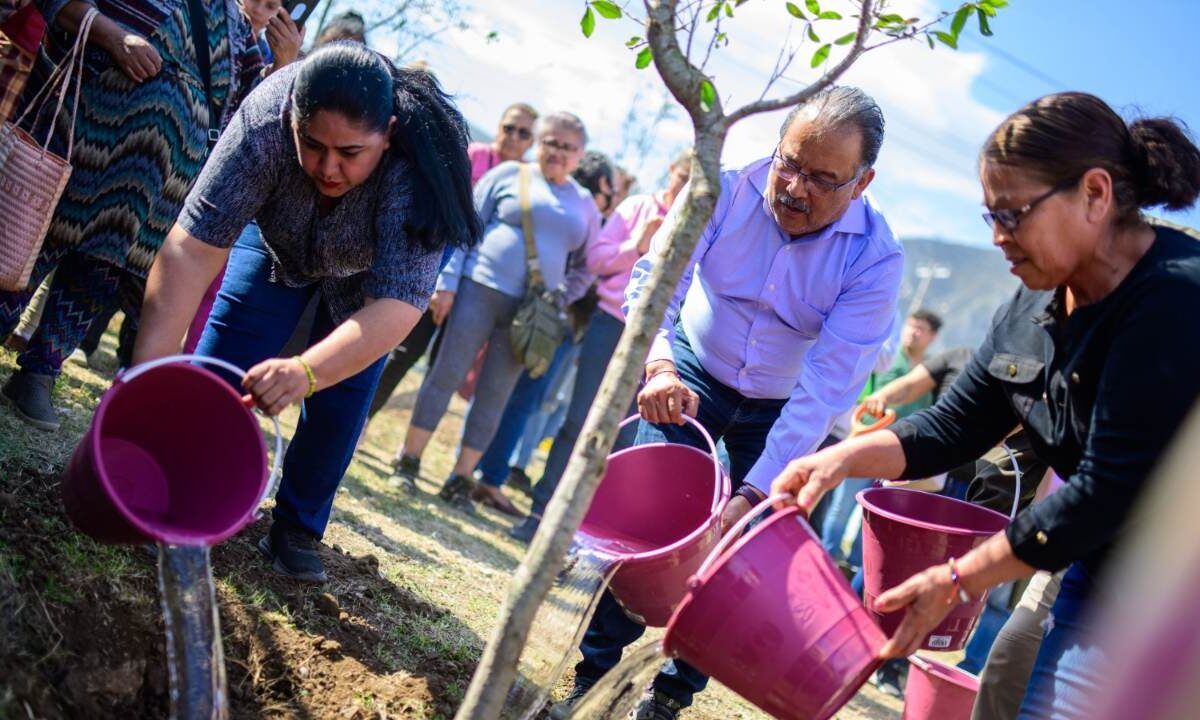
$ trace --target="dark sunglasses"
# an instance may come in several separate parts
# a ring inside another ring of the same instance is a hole
[[[516,134],[519,139],[524,140],[528,140],[532,138],[532,132],[529,128],[521,127],[511,124],[504,124],[501,128],[504,134],[509,135]]]
[[[1011,209],[990,210],[982,213],[982,217],[989,227],[994,227],[998,225],[1010,233],[1015,232],[1021,220],[1042,202],[1055,194],[1073,187],[1078,183],[1079,177],[1059,183],[1050,189],[1019,208]]]

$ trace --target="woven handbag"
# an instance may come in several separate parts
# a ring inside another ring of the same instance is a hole
[[[0,228],[4,229],[0,236],[0,289],[8,291],[25,290],[57,205],[71,173],[69,159],[73,150],[75,122],[82,80],[84,49],[91,26],[99,12],[91,7],[82,21],[73,47],[16,122],[5,122],[0,130]],[[73,77],[76,81],[66,159],[49,151],[49,145]],[[53,99],[55,107],[47,129],[45,143],[39,144],[33,135],[19,126],[32,111],[34,117],[29,129],[34,133],[43,112]]]

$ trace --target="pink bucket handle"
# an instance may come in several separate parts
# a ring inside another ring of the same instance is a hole
[[[193,354],[178,354],[149,361],[129,369],[117,376],[115,382],[128,383],[138,376],[152,369],[169,364],[187,362],[197,362],[216,366],[245,379],[246,372],[238,366],[218,358]],[[284,452],[281,426],[277,417],[271,417],[274,427],[274,442],[275,450],[273,466],[263,494],[256,503],[256,509],[274,493],[280,478]]]
[[[701,435],[708,446],[713,460],[715,484],[714,496],[711,511],[715,512],[721,508],[723,499],[729,497],[731,493],[728,477],[724,475],[715,444],[709,433],[696,419],[684,414],[683,419],[692,425]],[[622,421],[618,426],[618,430],[622,429],[634,420],[642,419],[640,414],[634,414]]]
[[[744,528],[764,511],[777,502],[793,499],[795,497],[788,493],[776,493],[763,500],[744,515],[725,533],[693,576],[693,581],[706,573],[706,572],[734,541],[740,537]]]

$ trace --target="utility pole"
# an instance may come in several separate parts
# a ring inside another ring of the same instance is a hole
[[[906,316],[910,316],[920,308],[929,287],[934,279],[945,279],[951,276],[951,269],[947,266],[936,263],[924,263],[915,267],[915,273],[919,280],[918,286],[911,299]]]

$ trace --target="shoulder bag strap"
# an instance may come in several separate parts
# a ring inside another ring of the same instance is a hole
[[[203,83],[206,101],[209,111],[208,145],[210,150],[215,146],[220,130],[220,115],[213,102],[211,75],[211,62],[207,24],[207,14],[203,5],[203,0],[188,0],[191,31],[198,69]]]
[[[531,169],[529,164],[521,163],[519,170],[519,181],[518,186],[523,236],[524,236],[528,272],[527,287],[541,287],[544,283],[534,237],[530,195],[530,183]]]

